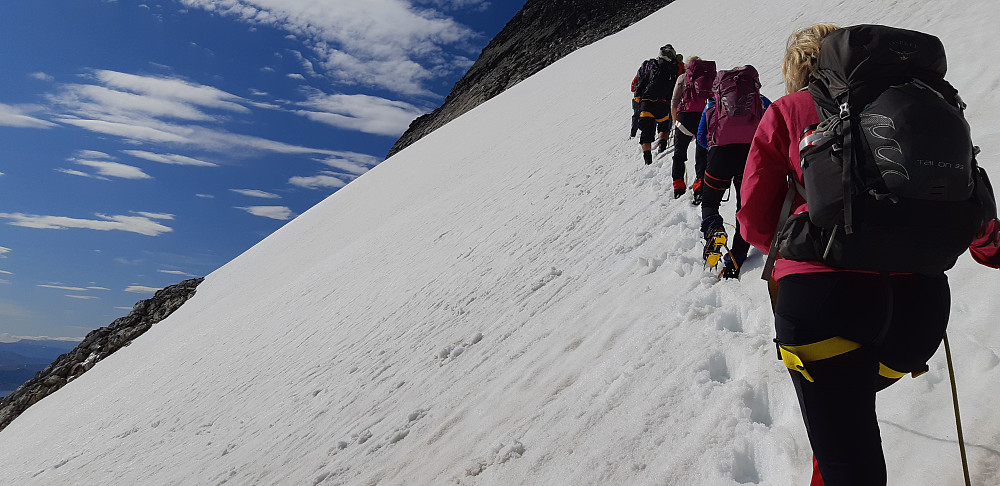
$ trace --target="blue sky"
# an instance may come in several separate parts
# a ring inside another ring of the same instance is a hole
[[[162,287],[190,277],[206,275],[380,162],[413,118],[437,107],[484,46],[525,3],[520,0],[168,0],[157,3],[99,0],[34,0],[0,3],[0,189],[0,340],[16,337],[79,337],[128,313],[132,305]]]

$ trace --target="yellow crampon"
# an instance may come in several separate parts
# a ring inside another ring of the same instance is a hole
[[[714,268],[717,266],[722,257],[722,248],[726,247],[728,252],[727,241],[727,235],[723,232],[715,235],[713,240],[710,242],[711,250],[707,251],[705,256],[706,266]]]

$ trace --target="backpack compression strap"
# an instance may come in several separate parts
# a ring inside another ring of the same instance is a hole
[[[783,228],[789,216],[791,210],[791,206],[797,193],[800,192],[804,194],[805,192],[790,173],[787,180],[788,186],[788,190],[786,194],[775,230],[761,277],[765,281],[771,280],[771,274],[778,255],[778,246],[777,235]]]

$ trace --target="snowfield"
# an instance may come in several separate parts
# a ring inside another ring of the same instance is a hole
[[[760,274],[764,256],[752,251],[741,281],[720,281],[701,264],[700,208],[672,197],[669,158],[644,167],[636,140],[627,139],[631,111],[628,87],[637,66],[669,41],[682,53],[717,60],[720,69],[750,63],[760,70],[764,94],[774,100],[783,93],[779,63],[790,32],[813,23],[881,23],[931,32],[942,39],[949,55],[950,80],[963,95],[983,165],[1000,181],[1000,57],[995,34],[1000,14],[991,1],[714,1],[716,12],[706,12],[701,1],[680,0],[630,28],[578,51],[402,151],[207,277],[194,298],[139,339],[31,409],[0,433],[0,483],[17,485],[808,485],[811,453],[787,371],[776,358],[769,302]],[[974,485],[1000,485],[1000,332],[1000,274],[963,257],[949,274],[953,293],[951,338]],[[879,411],[891,485],[964,485],[943,349],[938,351],[926,376],[904,380],[879,395]],[[733,223],[734,199],[722,208],[727,221]]]

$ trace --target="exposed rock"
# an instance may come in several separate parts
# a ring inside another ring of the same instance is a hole
[[[436,129],[532,75],[573,51],[621,30],[668,4],[674,0],[620,0],[612,2],[605,0],[528,0],[524,6],[483,50],[477,60],[451,90],[441,107],[414,120],[390,150],[387,158]],[[653,52],[663,43],[669,42],[669,32],[664,32],[664,39],[650,39],[650,45],[635,46],[639,50]]]
[[[109,326],[100,328],[89,333],[75,349],[62,355],[35,376],[12,393],[0,400],[0,431],[4,428],[29,407],[43,398],[53,393],[69,382],[86,372],[96,364],[122,347],[127,345],[154,325],[168,316],[194,295],[196,287],[202,282],[203,278],[184,281],[157,291],[153,297],[136,303],[128,315],[115,320]]]

